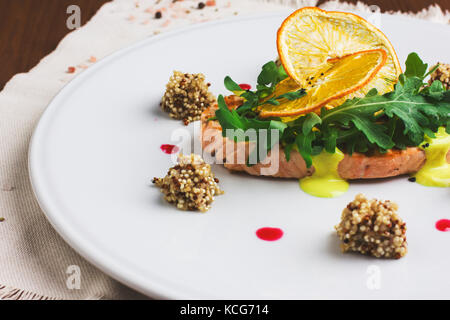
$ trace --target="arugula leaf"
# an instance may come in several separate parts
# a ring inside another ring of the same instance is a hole
[[[395,90],[384,95],[378,95],[375,90],[370,92],[363,98],[355,98],[347,101],[339,107],[329,110],[322,110],[322,128],[324,132],[323,142],[327,150],[333,146],[334,139],[340,140],[342,145],[342,140],[346,141],[351,152],[356,149],[361,153],[374,148],[380,151],[391,149],[397,146],[401,148],[419,145],[427,132],[436,132],[439,127],[445,125],[449,116],[450,105],[444,101],[448,94],[440,82],[433,83],[432,85],[421,90],[423,86],[423,78],[427,67],[415,53],[409,55],[407,63],[407,69],[409,76],[405,73],[395,87]],[[346,140],[339,136],[339,131],[336,138],[336,131],[329,131],[333,126],[354,127],[364,135],[357,140],[353,137]],[[387,121],[379,121],[379,117],[374,117],[375,113],[387,117]]]
[[[236,112],[235,110],[229,110],[224,98],[222,95],[219,95],[218,100],[218,109],[215,113],[217,118],[221,125],[223,133],[224,134],[227,129],[231,129],[235,130],[240,129],[244,129],[245,127],[240,116]]]
[[[337,140],[339,136],[339,131],[338,129],[334,127],[331,127],[327,129],[327,137],[325,141],[324,139],[324,146],[325,150],[329,153],[335,153],[336,151],[337,144]],[[343,138],[342,134],[341,136],[341,140]],[[347,132],[347,136],[349,133],[350,132]],[[355,132],[357,132],[356,129]]]
[[[252,111],[255,111],[260,104],[262,104],[263,99],[271,95],[275,89],[277,84],[288,77],[287,73],[282,66],[277,66],[275,62],[271,61],[264,65],[258,78],[257,91],[246,90],[242,90],[238,84],[228,76],[224,78],[224,84],[227,89],[228,90],[241,97],[245,100],[244,104],[236,110],[240,116],[252,114]],[[278,100],[285,98],[291,101],[298,99],[305,95],[306,93],[302,88],[299,91],[289,92],[265,102],[275,105],[279,105],[280,104]]]
[[[417,53],[413,52],[408,55],[406,62],[406,69],[404,75],[407,77],[417,77],[421,79],[425,79],[425,74],[427,70],[428,66],[428,64],[423,63],[423,62],[420,58]]]
[[[306,135],[302,134],[302,133],[298,135],[295,141],[296,144],[300,154],[302,155],[308,168],[312,166],[312,143],[315,137],[315,136],[314,132],[310,132],[310,133]]]
[[[280,102],[277,100],[286,99],[292,101],[299,99],[304,96],[306,95],[306,91],[303,89],[298,89],[300,90],[285,93],[277,97],[272,98],[264,102],[267,103],[275,105],[280,105]]]
[[[224,84],[227,90],[234,92],[244,91],[241,87],[228,76],[224,79]]]
[[[283,67],[278,67],[274,61],[271,61],[267,63],[262,67],[262,71],[258,77],[257,82],[259,85],[266,86],[271,85],[269,86],[274,86],[287,77],[287,75]]]
[[[267,104],[275,105],[276,106],[280,105],[280,104],[279,100],[278,102],[276,98],[272,98],[264,102]]]
[[[441,81],[437,80],[436,80],[429,86],[424,88],[421,92],[424,95],[426,95],[436,100],[442,100],[444,96],[445,90]]]
[[[394,144],[390,138],[385,132],[385,128],[375,122],[375,113],[381,110],[382,108],[383,101],[378,101],[381,96],[371,96],[364,98],[355,98],[347,101],[339,107],[329,110],[323,108],[321,113],[322,123],[323,126],[330,126],[334,123],[343,126],[348,127],[351,123],[361,132],[362,132],[371,143],[375,143],[382,148],[387,149],[393,148]]]
[[[292,144],[287,144],[284,148],[286,160],[289,162],[290,161],[290,157],[291,153],[292,150],[295,145],[294,143],[290,143]]]
[[[320,132],[313,130],[315,126],[320,125],[322,120],[316,113],[311,113],[301,117],[290,123],[288,123],[288,128],[285,129],[282,139],[285,144],[285,152],[286,160],[290,162],[290,155],[294,146],[296,146],[305,161],[308,168],[312,165],[312,156],[320,153],[324,149],[320,146],[317,146],[313,144]],[[296,129],[301,128],[301,131]]]
[[[305,89],[299,89],[299,90],[291,92],[288,92],[277,97],[276,99],[280,99],[284,98],[290,101],[296,100],[306,95],[306,93]]]
[[[305,135],[309,134],[313,129],[315,126],[322,123],[322,119],[315,113],[309,113],[305,118],[302,127],[302,133]]]
[[[312,165],[312,157],[325,150],[331,154],[338,148],[349,154],[375,152],[385,153],[388,149],[403,149],[422,144],[425,135],[433,137],[440,127],[445,126],[446,132],[450,134],[450,91],[446,90],[440,81],[434,81],[430,86],[423,81],[436,67],[427,73],[428,65],[424,63],[416,53],[411,53],[406,62],[406,72],[400,75],[393,91],[380,95],[375,88],[370,90],[365,97],[349,99],[340,106],[329,110],[322,108],[320,115],[310,113],[286,124],[279,119],[259,119],[256,110],[265,98],[273,93],[277,84],[287,77],[284,69],[271,62],[264,65],[259,77],[256,91],[244,91],[240,95],[246,102],[236,110],[229,110],[222,96],[219,97],[219,108],[216,112],[216,117],[224,130],[231,129],[245,131],[251,129],[258,130],[256,151],[266,155],[277,142],[283,145],[286,158],[289,162],[292,150],[296,148],[304,159],[308,167]],[[293,92],[289,92],[264,102],[278,105],[281,99],[293,100],[301,98],[307,93],[303,89]],[[260,130],[269,130],[275,129],[279,136],[275,138],[269,135],[265,143],[259,137]],[[225,80],[225,85],[229,90],[236,91],[238,85],[228,76]]]
[[[433,73],[439,68],[440,64],[439,63],[437,64],[426,73],[428,74],[425,74],[424,78],[425,78],[432,74]]]

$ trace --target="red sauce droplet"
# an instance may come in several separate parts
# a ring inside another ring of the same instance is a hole
[[[241,89],[246,91],[247,90],[251,90],[252,86],[251,88],[251,85],[247,84],[239,84],[239,86]]]
[[[450,232],[450,220],[444,219],[440,220],[436,223],[436,229],[442,232]]]
[[[256,231],[256,234],[259,239],[266,241],[276,241],[282,238],[284,233],[283,232],[281,229],[277,228],[271,228],[265,227],[267,228],[262,228]]]
[[[164,144],[160,147],[163,152],[167,154],[173,154],[178,152],[180,148],[174,145],[166,144]]]

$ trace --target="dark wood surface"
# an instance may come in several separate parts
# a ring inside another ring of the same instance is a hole
[[[83,24],[87,22],[95,13],[108,0],[0,0],[0,91],[6,83],[14,74],[27,71],[37,64],[41,59],[54,50],[59,42],[67,33],[71,32],[66,25],[66,21],[69,15],[66,13],[67,7],[74,4],[79,6],[81,10],[81,19]]]
[[[37,64],[42,58],[55,49],[60,40],[70,31],[66,26],[67,15],[66,10],[69,5],[75,4],[81,8],[81,20],[84,25],[107,0],[0,0],[0,91],[4,85],[14,74],[27,71]],[[450,10],[450,0],[363,0],[361,1],[371,5],[378,5],[383,11],[396,10],[417,12],[433,3],[437,3],[444,9]],[[355,4],[358,0],[346,0]],[[326,1],[320,0],[319,5]]]

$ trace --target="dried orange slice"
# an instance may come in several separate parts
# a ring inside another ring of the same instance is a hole
[[[373,80],[386,63],[387,59],[387,53],[382,49],[375,49],[373,50],[363,51],[350,54],[341,58],[336,58],[328,60],[326,67],[319,70],[313,75],[307,78],[308,83],[305,87],[307,91],[307,95],[299,99],[291,101],[285,98],[279,100],[280,105],[265,104],[260,107],[260,117],[291,117],[311,112],[319,109],[324,106],[334,106],[341,103],[355,92],[359,92]],[[298,90],[302,87],[290,77],[280,83],[273,94],[268,99],[278,96],[284,93]]]
[[[401,67],[394,49],[389,41],[383,33],[364,19],[354,14],[341,12],[329,12],[316,8],[308,7],[297,10],[284,21],[278,32],[277,45],[281,62],[291,79],[279,84],[280,89],[275,94],[281,93],[284,89],[295,87],[294,82],[298,84],[298,88],[304,88],[308,91],[308,96],[296,101],[290,102],[282,101],[280,106],[264,105],[261,109],[261,117],[280,116],[295,116],[310,112],[322,106],[332,107],[338,105],[347,99],[357,96],[364,96],[370,89],[375,88],[382,94],[392,90],[401,72]]]

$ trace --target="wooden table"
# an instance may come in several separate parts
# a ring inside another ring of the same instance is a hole
[[[0,0],[0,90],[14,74],[27,71],[38,63],[42,58],[55,49],[60,40],[70,31],[66,26],[66,20],[68,16],[66,12],[68,6],[74,4],[80,6],[82,24],[88,21],[102,5],[109,0]],[[438,3],[443,9],[450,10],[450,0],[361,0],[369,5],[378,5],[383,11],[392,10],[411,11],[416,12],[434,3]],[[346,0],[355,4],[357,0]],[[320,0],[319,5],[326,1]]]

